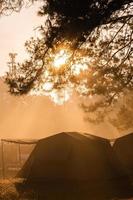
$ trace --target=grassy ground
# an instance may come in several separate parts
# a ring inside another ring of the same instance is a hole
[[[52,196],[54,195],[49,194],[48,196],[44,195],[46,196],[42,198],[40,198],[35,191],[29,191],[31,190],[27,191],[27,190],[20,193],[17,191],[15,186],[16,184],[20,184],[21,182],[21,180],[15,179],[9,179],[7,180],[0,180],[0,200],[61,200],[58,197],[58,195]],[[71,196],[71,199],[69,195],[69,198],[65,197],[67,196],[67,194],[62,196],[65,196],[61,199],[64,200],[62,199],[69,200],[78,200],[78,198],[76,198],[76,199]],[[100,198],[100,199],[99,199],[90,198],[86,200],[88,200],[104,200]],[[85,200],[83,196],[82,195],[82,198],[79,199]],[[124,200],[128,200],[129,199],[122,199]],[[115,199],[113,200],[118,200],[119,199]],[[133,198],[131,199],[130,200],[133,200]],[[50,196],[50,198],[47,197]],[[54,194],[56,194],[55,192]],[[106,200],[108,200],[107,198]],[[114,199],[110,199],[112,200]]]
[[[7,180],[0,180],[0,200],[39,200],[36,197],[34,192],[30,191],[28,193],[28,191],[20,193],[17,191],[15,185],[21,182],[21,180],[13,179],[9,179]]]
[[[0,200],[18,200],[19,198],[19,194],[16,189],[14,184],[14,180],[1,180],[0,183]]]

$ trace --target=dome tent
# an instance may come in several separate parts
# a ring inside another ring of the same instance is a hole
[[[44,186],[50,184],[63,186],[66,188],[75,186],[82,189],[85,185],[85,190],[92,193],[97,191],[98,194],[110,195],[113,197],[119,195],[119,192],[124,189],[128,188],[129,184],[128,179],[122,168],[120,167],[119,163],[115,157],[111,145],[107,139],[102,138],[88,134],[83,134],[72,132],[67,133],[64,132],[39,140],[36,146],[32,152],[29,158],[24,165],[18,174],[18,178],[24,178],[29,185],[34,183],[36,186],[40,183]]]

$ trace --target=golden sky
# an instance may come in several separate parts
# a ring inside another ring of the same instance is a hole
[[[8,70],[7,63],[8,59],[9,61],[9,55],[8,57],[9,52],[14,52],[18,53],[17,60],[17,61],[21,61],[25,58],[27,57],[24,46],[25,41],[29,39],[32,36],[36,36],[37,32],[37,31],[33,30],[39,25],[40,25],[43,20],[43,18],[41,18],[36,15],[37,11],[40,6],[40,4],[37,4],[36,2],[36,4],[32,6],[29,8],[23,8],[20,13],[13,13],[12,15],[8,16],[2,16],[0,19],[0,75],[2,75]]]

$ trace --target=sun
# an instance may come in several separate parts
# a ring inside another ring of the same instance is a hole
[[[54,59],[53,64],[54,67],[58,69],[62,67],[62,66],[66,64],[70,56],[68,52],[65,50],[61,50],[55,55]]]
[[[89,59],[86,55],[84,51],[79,50],[74,52],[73,51],[69,46],[65,46],[61,45],[53,49],[50,49],[48,53],[46,63],[47,63],[46,68],[45,67],[43,73],[41,76],[41,80],[31,92],[30,94],[32,95],[36,95],[40,96],[43,95],[47,96],[56,104],[61,105],[68,101],[71,98],[73,91],[76,91],[78,94],[85,95],[89,93],[88,87],[86,87],[87,82],[87,78],[86,78],[89,67]]]

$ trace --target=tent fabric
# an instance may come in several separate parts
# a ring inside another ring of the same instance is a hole
[[[113,154],[112,148],[108,140],[106,139],[91,135],[80,134],[71,132],[67,133],[62,133],[54,135],[44,139],[39,140],[37,144],[26,163],[24,165],[18,174],[18,177],[33,181],[43,180],[47,181],[52,180],[81,181],[104,181],[108,182],[113,180],[120,179],[123,175],[120,169],[119,163],[116,160]]]
[[[30,144],[37,144],[38,140],[23,140],[15,139],[17,140],[9,139],[1,139],[1,142],[4,142],[18,144],[27,144],[25,145]]]
[[[20,139],[22,140],[18,139],[13,139],[8,138],[4,139],[1,139],[1,142],[13,143],[18,144],[37,144],[38,140],[36,139],[29,139],[31,140],[23,139],[24,140]],[[112,139],[110,139],[99,137],[95,135],[96,136],[86,133],[81,133],[87,136],[94,137],[101,140],[104,139],[102,140],[107,140],[112,144],[114,144],[117,139],[118,138]]]
[[[96,194],[99,199],[101,195],[103,197],[100,199],[111,199],[115,197],[124,197],[128,198],[133,195],[131,183],[128,176],[123,167],[117,158],[109,141],[109,140],[88,134],[82,134],[74,132],[70,132],[68,133],[64,132],[39,140],[34,149],[22,168],[17,175],[18,178],[22,178],[25,180],[24,182],[28,187],[36,189],[38,188],[40,194],[46,196],[46,193],[56,195],[62,193],[67,190],[66,194],[70,194],[70,200],[72,192],[75,195],[74,199],[77,199],[79,195],[82,200],[85,194],[85,199],[93,198]],[[75,192],[73,191],[79,191],[79,193]],[[40,192],[41,187],[41,194]]]
[[[133,133],[131,133],[129,134],[124,136],[117,139],[114,144],[113,147],[113,149],[117,158],[120,162],[121,164],[124,168],[127,174],[129,175],[130,179],[132,179],[133,181]]]

